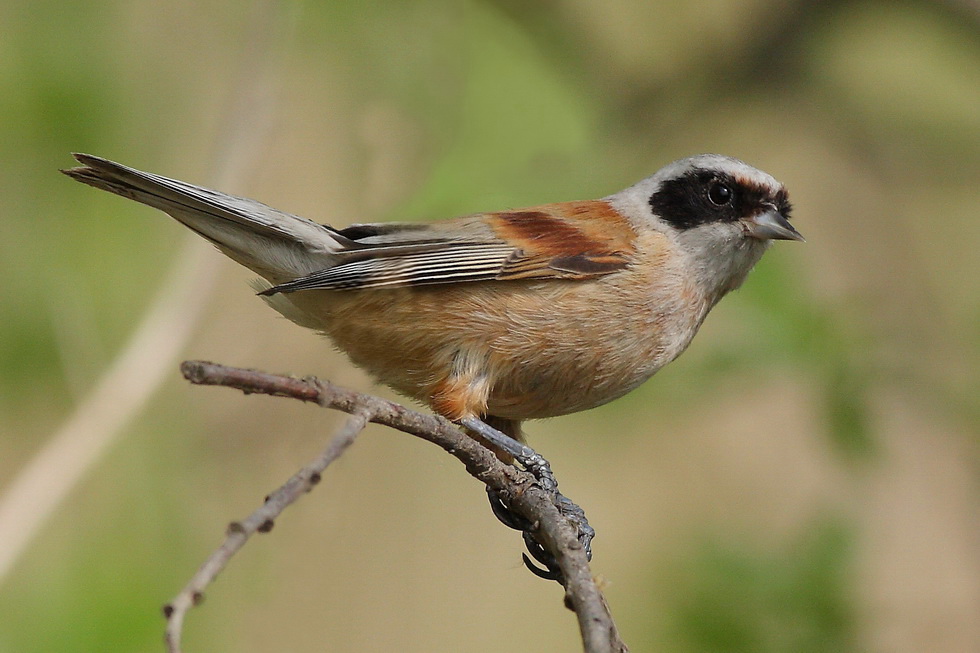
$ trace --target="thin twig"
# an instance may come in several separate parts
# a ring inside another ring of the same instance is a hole
[[[385,399],[360,393],[313,378],[300,379],[200,361],[187,361],[180,366],[184,376],[194,384],[234,387],[248,394],[257,393],[317,402],[321,406],[347,412],[363,420],[381,424],[416,436],[438,445],[463,463],[469,473],[495,491],[511,510],[535,525],[534,537],[557,561],[561,569],[565,591],[565,605],[576,613],[586,653],[621,653],[629,650],[622,641],[603,597],[591,574],[587,557],[578,539],[576,530],[561,514],[550,496],[535,484],[532,476],[500,461],[493,453],[465,434],[453,423],[439,416],[420,413]],[[247,535],[230,532],[225,542],[168,608],[168,644],[172,653],[179,650],[180,625],[186,611],[237,549],[245,542]],[[269,502],[241,524],[249,524],[254,530],[267,519],[273,519],[290,501],[273,514],[268,510]],[[287,486],[309,470],[309,466],[292,478]],[[226,556],[223,552],[231,540],[236,543]],[[210,564],[217,557],[221,565],[212,569]],[[171,633],[176,633],[178,639],[170,640]],[[326,453],[317,462],[326,459]]]
[[[180,653],[184,617],[189,609],[203,600],[204,591],[227,565],[230,560],[255,532],[270,532],[275,521],[285,508],[319,483],[324,470],[346,450],[367,424],[371,416],[367,410],[356,410],[330,442],[327,448],[314,460],[295,474],[279,488],[267,496],[263,505],[243,520],[230,523],[223,543],[203,564],[183,589],[163,610],[167,620],[165,639],[168,651],[172,653]]]

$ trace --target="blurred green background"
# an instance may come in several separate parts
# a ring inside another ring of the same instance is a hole
[[[71,182],[56,172],[79,150],[196,183],[211,184],[329,224],[424,219],[610,194],[680,157],[711,150],[743,158],[787,184],[806,244],[777,243],[738,292],[719,304],[686,355],[630,396],[588,413],[527,425],[532,444],[551,459],[566,493],[584,506],[598,532],[594,563],[625,639],[636,652],[980,651],[980,197],[980,12],[972,2],[686,2],[450,0],[272,3],[9,0],[0,5],[0,448],[0,496],[99,382],[167,280],[188,234],[162,214]],[[412,438],[371,426],[317,488],[239,555],[187,621],[188,651],[577,651],[577,628],[557,586],[534,578],[520,566],[521,539],[492,518],[482,489],[445,453]],[[318,451],[340,421],[339,415],[293,402],[187,385],[172,360],[160,388],[60,504],[0,585],[0,651],[154,651],[162,649],[160,610],[219,542],[226,522],[243,516]],[[253,296],[247,272],[207,251],[206,306],[179,356],[320,377],[387,396],[318,337],[282,320]]]

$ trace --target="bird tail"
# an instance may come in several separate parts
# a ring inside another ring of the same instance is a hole
[[[84,165],[61,172],[81,182],[162,210],[215,245],[230,258],[254,271],[274,284],[280,283],[330,267],[335,263],[334,254],[352,245],[351,241],[327,226],[274,209],[262,203],[130,168],[106,159],[86,154],[74,154],[75,159]]]

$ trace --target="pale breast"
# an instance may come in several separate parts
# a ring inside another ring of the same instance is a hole
[[[584,284],[572,284],[535,289],[524,305],[516,301],[512,308],[515,328],[490,343],[494,366],[498,371],[488,407],[491,414],[513,418],[549,417],[588,409],[611,401],[636,388],[686,349],[704,317],[706,306],[686,282],[684,272],[660,265],[653,267],[634,266],[624,272]],[[661,256],[663,245],[658,236],[650,236],[646,253],[651,256]],[[538,299],[547,296],[544,306]]]

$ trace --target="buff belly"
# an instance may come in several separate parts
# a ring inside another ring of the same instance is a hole
[[[669,289],[658,290],[625,273],[596,281],[497,282],[361,291],[315,291],[290,295],[290,302],[313,316],[313,320],[353,362],[393,389],[428,404],[449,418],[488,414],[516,420],[556,416],[595,407],[630,392],[685,349],[704,315],[682,309],[668,298],[678,296]],[[326,292],[333,295],[328,302],[316,295]],[[639,295],[639,302],[623,295]]]

